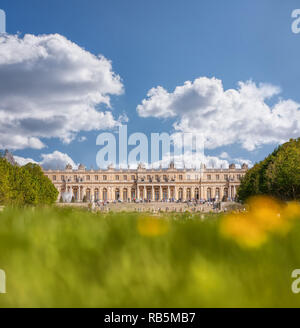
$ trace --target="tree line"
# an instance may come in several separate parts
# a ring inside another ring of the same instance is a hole
[[[288,142],[279,146],[268,156],[262,161],[254,165],[246,174],[242,180],[238,193],[239,200],[243,201],[247,199],[248,197],[261,194],[273,196],[285,201],[300,199],[300,138],[296,139],[292,139]]]
[[[58,191],[49,179],[44,175],[40,166],[36,164],[30,163],[24,166],[13,165],[6,160],[2,155],[0,158],[0,204],[5,205],[21,206],[26,205],[32,205],[51,204],[55,202],[58,196]]]

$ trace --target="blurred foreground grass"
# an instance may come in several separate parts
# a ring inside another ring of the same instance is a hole
[[[286,236],[275,235],[259,248],[242,248],[232,240],[221,237],[219,230],[220,219],[211,215],[203,222],[198,215],[180,214],[169,214],[165,217],[153,220],[139,217],[138,213],[94,214],[83,210],[53,207],[49,208],[6,209],[0,213],[0,269],[5,270],[7,278],[7,294],[0,294],[0,307],[223,307],[300,306],[300,296],[291,292],[291,272],[300,266],[300,225],[297,221]]]

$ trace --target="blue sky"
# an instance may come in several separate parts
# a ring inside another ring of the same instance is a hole
[[[110,94],[112,116],[116,118],[125,113],[129,120],[128,125],[129,133],[136,132],[170,132],[174,130],[173,123],[184,118],[180,112],[171,116],[155,117],[150,110],[145,117],[139,117],[136,108],[146,97],[149,90],[160,86],[170,93],[178,86],[201,77],[214,78],[222,81],[223,89],[238,89],[238,82],[251,80],[258,86],[260,82],[279,87],[281,92],[273,92],[274,97],[263,100],[271,107],[282,99],[300,103],[299,84],[299,70],[300,34],[293,34],[291,30],[292,19],[291,14],[293,9],[300,7],[299,1],[265,0],[226,1],[212,0],[163,1],[125,0],[106,1],[96,0],[81,1],[77,0],[2,0],[0,7],[6,11],[7,19],[7,33],[14,35],[20,32],[19,39],[25,34],[40,35],[58,33],[93,54],[101,54],[111,61],[113,72],[120,76],[124,90],[123,94]],[[40,161],[40,155],[58,151],[71,157],[75,163],[82,162],[88,166],[96,166],[96,154],[99,148],[95,143],[96,137],[102,130],[87,131],[83,130],[77,132],[75,139],[67,143],[56,137],[39,137],[45,147],[40,149],[18,147],[14,151],[15,155]],[[234,159],[247,159],[253,162],[263,159],[278,144],[278,140],[288,138],[287,131],[270,142],[261,142],[248,150],[233,139],[225,144],[214,147],[210,146],[206,151],[206,155],[217,156],[226,152],[230,161]],[[290,137],[294,137],[298,134],[297,122],[298,116],[294,113],[294,129]],[[237,133],[243,134],[245,126],[241,125]],[[87,138],[84,142],[78,142],[81,135]],[[248,137],[256,134],[254,126]],[[101,103],[98,110],[104,110],[105,106]],[[282,111],[291,117],[290,111]],[[219,122],[215,128],[217,135]],[[277,127],[286,127],[286,123]],[[261,109],[253,108],[254,112]],[[229,115],[236,115],[230,111]]]

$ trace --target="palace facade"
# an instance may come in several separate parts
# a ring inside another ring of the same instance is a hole
[[[59,192],[59,199],[65,194],[72,194],[76,202],[89,201],[122,201],[127,202],[137,200],[159,201],[166,200],[179,200],[183,201],[192,200],[231,200],[235,199],[240,182],[240,180],[245,174],[249,167],[245,163],[239,168],[232,164],[226,169],[219,169],[207,168],[203,164],[200,170],[192,169],[177,169],[172,162],[167,169],[147,169],[140,165],[135,169],[115,169],[111,166],[106,170],[87,170],[83,165],[79,165],[78,169],[73,169],[71,165],[67,165],[65,170],[44,170],[44,174],[51,180]]]

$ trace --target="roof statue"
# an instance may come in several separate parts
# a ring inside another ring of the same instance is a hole
[[[65,169],[68,170],[72,170],[72,165],[68,163],[69,164],[67,164]]]
[[[18,165],[14,158],[13,154],[6,149],[4,155],[4,157],[10,164],[16,166],[14,165]]]

